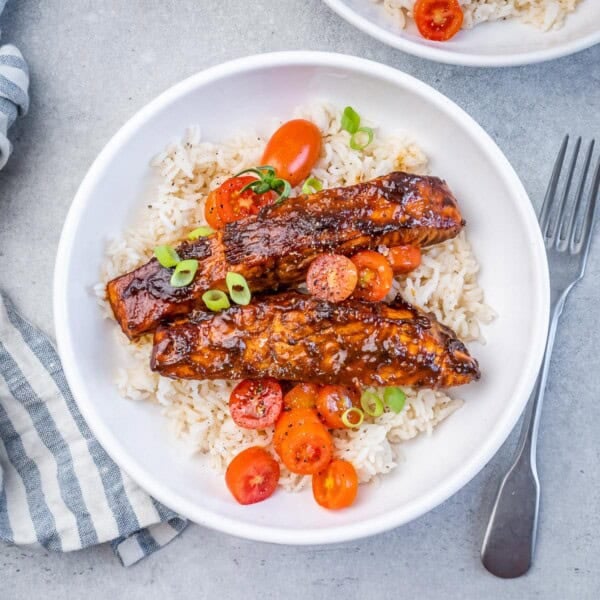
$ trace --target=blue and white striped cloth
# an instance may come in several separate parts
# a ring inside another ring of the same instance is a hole
[[[186,527],[186,521],[147,495],[111,460],[92,435],[76,406],[63,373],[57,352],[49,339],[20,316],[9,299],[0,292],[0,540],[19,545],[40,545],[50,550],[69,551],[108,541],[124,565],[129,566],[168,543]]]
[[[28,88],[29,84],[29,73],[27,64],[19,50],[11,44],[0,46],[0,170],[4,167],[13,148],[8,139],[8,130],[13,124],[18,116],[26,114],[29,106]],[[0,0],[0,15],[4,8],[7,0]]]

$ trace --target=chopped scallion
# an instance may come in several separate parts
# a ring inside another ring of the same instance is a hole
[[[249,305],[251,298],[251,292],[245,278],[240,274],[233,272],[228,272],[226,276],[226,284],[231,298],[236,304],[243,305]]]
[[[177,265],[171,277],[170,284],[173,287],[184,287],[190,284],[193,280],[198,267],[198,261],[195,259],[187,259],[177,263]]]
[[[361,396],[360,402],[361,406],[365,413],[372,417],[378,417],[382,415],[384,410],[384,406],[382,400],[373,392],[369,391],[365,391]]]
[[[187,236],[189,240],[195,240],[201,237],[207,237],[215,233],[215,230],[208,226],[202,226],[197,228],[190,232]]]
[[[367,127],[359,127],[356,132],[352,134],[349,144],[353,150],[362,151],[372,142],[374,137],[374,133],[372,129]]]
[[[395,413],[399,413],[403,410],[405,403],[406,399],[406,395],[404,391],[397,387],[387,387],[384,391],[384,401],[387,406]]]
[[[321,191],[323,186],[320,180],[312,176],[305,181],[302,187],[302,194],[312,194]]]
[[[175,267],[179,263],[180,259],[177,253],[174,248],[168,245],[162,245],[155,247],[154,254],[158,261],[161,266],[167,268]]]
[[[357,428],[363,423],[364,419],[364,414],[362,410],[356,407],[349,408],[342,414],[341,419],[346,428]]]
[[[218,312],[222,310],[226,309],[230,307],[230,303],[228,298],[226,294],[222,291],[218,290],[209,290],[202,295],[202,299],[208,309],[214,312]]]
[[[348,106],[344,110],[342,115],[341,124],[341,128],[351,134],[357,133],[360,125],[360,116],[352,107]]]

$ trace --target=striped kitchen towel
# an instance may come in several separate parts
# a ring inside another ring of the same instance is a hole
[[[111,540],[115,552],[125,566],[129,566],[168,543],[186,527],[186,521],[147,495],[111,460],[93,436],[78,410],[66,381],[57,353],[49,338],[21,317],[10,300],[0,292],[0,539],[17,545],[40,545],[50,550],[70,551]]]
[[[26,114],[29,104],[28,88],[29,84],[29,72],[27,64],[19,50],[10,43],[0,47],[0,169],[4,168],[12,149],[8,136],[8,130],[13,124],[17,116]],[[7,0],[0,0],[0,14],[3,10]]]

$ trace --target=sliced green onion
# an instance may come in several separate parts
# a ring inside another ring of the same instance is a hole
[[[404,391],[397,387],[387,387],[384,391],[384,401],[387,406],[395,413],[399,413],[403,410],[405,403],[406,399],[406,395]]]
[[[361,406],[365,413],[372,417],[379,417],[382,413],[383,415],[384,407],[382,400],[373,392],[369,391],[365,391],[361,396],[360,402]]]
[[[348,106],[344,110],[342,116],[341,122],[341,126],[342,130],[348,131],[351,135],[358,131],[360,124],[360,116],[352,107]]]
[[[174,248],[168,245],[161,245],[154,248],[154,254],[158,261],[161,266],[168,268],[174,267],[180,262],[180,258]]]
[[[228,298],[226,294],[222,291],[218,290],[209,290],[202,295],[202,299],[208,309],[214,312],[218,312],[222,310],[226,309],[230,307],[230,303]]]
[[[208,226],[202,226],[197,228],[190,232],[187,236],[189,240],[195,240],[201,237],[207,237],[215,233],[215,230]]]
[[[198,267],[198,261],[195,259],[188,259],[179,262],[175,268],[171,277],[170,284],[173,287],[184,287],[190,284],[193,280]]]
[[[352,134],[349,144],[352,149],[359,151],[364,150],[372,142],[374,137],[374,133],[372,129],[367,127],[360,127],[356,132]],[[367,136],[365,141],[364,136]],[[361,137],[363,141],[361,143]]]
[[[356,407],[349,408],[342,414],[341,419],[344,425],[348,428],[357,428],[363,423],[364,419],[364,414],[362,410]]]
[[[245,278],[240,274],[233,272],[228,272],[226,276],[226,283],[231,299],[237,304],[244,306],[249,304],[251,299],[251,292]]]
[[[322,185],[321,181],[311,175],[304,183],[302,187],[302,194],[312,194],[322,190]]]

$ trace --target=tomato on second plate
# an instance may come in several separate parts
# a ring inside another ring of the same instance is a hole
[[[250,183],[255,182],[258,178],[248,175],[229,178],[216,189],[212,191],[207,200],[207,207],[211,208],[216,205],[216,213],[221,223],[220,227],[228,223],[236,221],[250,215],[256,215],[261,208],[274,202],[278,195],[272,189],[260,195],[251,189],[241,190]],[[207,208],[205,208],[205,214],[208,220]],[[208,221],[211,226],[215,226]]]
[[[335,510],[345,508],[353,504],[357,494],[358,488],[358,479],[356,471],[351,463],[340,459],[335,459],[325,469],[312,476],[312,487],[314,497],[318,504],[326,508]]]
[[[283,399],[284,409],[289,410],[300,408],[305,408],[314,409],[316,406],[316,401],[319,390],[319,386],[311,383],[299,383],[286,393]]]
[[[414,5],[413,12],[414,19],[421,35],[425,38],[434,41],[446,41],[453,37],[462,27],[464,15],[458,0],[417,0]]]
[[[249,429],[263,429],[276,423],[281,412],[283,404],[282,391],[280,384],[273,378],[264,378],[255,380],[247,379],[240,382],[232,391],[229,402],[229,407],[233,420],[238,426]]]
[[[393,279],[393,271],[387,258],[375,251],[365,250],[354,255],[351,260],[356,266],[358,273],[358,281],[354,296],[359,299],[373,302],[382,300],[388,293],[392,287]]]
[[[359,407],[359,401],[358,394],[348,387],[340,385],[326,385],[321,388],[317,397],[317,411],[326,425],[331,428],[344,428],[346,427],[342,420],[342,415],[349,409]]]
[[[399,274],[407,273],[417,268],[421,263],[421,251],[419,247],[408,245],[390,247],[387,257],[394,273]]]
[[[358,273],[355,264],[345,256],[333,254],[322,254],[312,261],[307,272],[306,282],[309,293],[320,299],[332,302],[340,302],[348,298],[354,292],[358,279]]]
[[[205,218],[209,226],[216,230],[222,228],[224,224],[220,217],[218,213],[217,206],[217,190],[213,190],[208,196],[205,203],[204,214],[205,212]]]
[[[276,488],[280,475],[280,468],[278,463],[267,451],[259,447],[251,447],[239,453],[231,462],[226,471],[225,478],[228,489],[239,503],[245,505],[262,501],[272,495]]]
[[[304,180],[310,173],[320,154],[322,142],[321,132],[312,122],[302,119],[296,119],[284,123],[271,137],[268,142],[263,155],[261,164],[274,167],[278,177],[288,181],[293,188]]]

